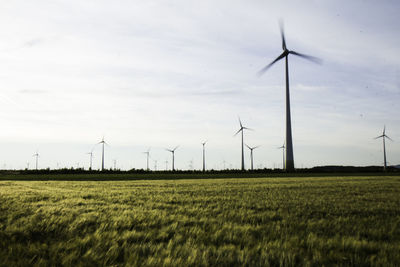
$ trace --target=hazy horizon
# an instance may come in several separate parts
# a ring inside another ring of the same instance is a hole
[[[393,1],[306,1],[300,6],[293,1],[164,1],[52,1],[27,2],[19,0],[2,3],[0,11],[1,34],[0,47],[0,104],[2,130],[0,134],[0,168],[17,169],[34,166],[34,153],[40,153],[39,168],[89,167],[89,151],[104,137],[110,145],[106,150],[106,168],[112,167],[114,158],[119,169],[146,168],[146,150],[150,148],[151,166],[154,170],[154,160],[158,161],[158,169],[165,169],[166,159],[171,169],[171,153],[164,149],[179,146],[175,153],[175,169],[188,169],[191,163],[196,170],[202,167],[202,142],[208,140],[206,147],[207,168],[221,169],[225,160],[225,168],[240,168],[240,136],[233,136],[239,128],[238,115],[245,126],[255,130],[245,132],[245,143],[251,146],[261,146],[254,151],[254,167],[271,168],[282,166],[282,152],[279,148],[284,142],[285,120],[284,61],[278,62],[260,78],[256,73],[282,53],[278,21],[284,19],[287,49],[322,58],[323,64],[319,65],[300,58],[289,57],[292,126],[295,164],[298,168],[325,165],[350,165],[363,166],[383,164],[382,139],[374,140],[386,126],[386,134],[395,141],[386,141],[388,165],[400,164],[400,110],[398,106],[400,99],[400,37],[398,33],[400,3]],[[95,146],[93,168],[98,169],[101,164],[101,146]],[[246,148],[246,168],[250,168],[250,151]]]

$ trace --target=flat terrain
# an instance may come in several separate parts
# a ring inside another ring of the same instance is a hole
[[[360,266],[400,266],[400,176],[364,176],[359,177],[266,178],[234,179],[123,181],[0,181],[0,266],[63,265],[75,266],[128,265],[155,266],[230,266],[234,265],[249,266],[347,265]]]

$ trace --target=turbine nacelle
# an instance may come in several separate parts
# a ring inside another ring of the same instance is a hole
[[[173,149],[165,149],[168,151],[172,153],[176,152],[174,151],[180,146],[177,146]]]
[[[246,147],[252,151],[255,149],[260,147],[261,146],[250,147],[250,146],[246,144]]]

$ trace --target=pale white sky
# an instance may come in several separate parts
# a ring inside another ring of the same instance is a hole
[[[261,145],[254,153],[255,165],[269,168],[281,166],[281,151],[276,148],[283,144],[285,130],[284,95],[284,62],[279,62],[260,78],[255,73],[282,53],[278,19],[284,19],[287,45],[289,49],[321,58],[324,62],[321,66],[296,57],[289,58],[295,166],[340,165],[380,165],[383,161],[381,140],[374,140],[386,123],[387,133],[394,141],[386,143],[389,164],[400,164],[400,67],[400,36],[398,32],[400,4],[396,1],[179,1],[21,1],[0,2],[0,168],[22,168],[34,166],[33,153],[40,152],[39,167],[88,166],[90,157],[86,154],[104,136],[110,146],[106,148],[106,166],[111,167],[115,158],[119,168],[145,168],[146,155],[141,153],[150,147],[152,169],[157,159],[159,169],[165,169],[165,160],[171,161],[171,154],[164,149],[181,145],[176,152],[177,169],[201,168],[201,142],[207,139],[207,168],[216,168],[240,166],[240,136],[232,137],[239,127],[237,116],[241,117],[244,125],[256,130],[245,133],[245,142],[252,146]],[[100,145],[94,148],[94,167],[99,168],[101,159]],[[250,166],[248,150],[246,151],[246,166]]]

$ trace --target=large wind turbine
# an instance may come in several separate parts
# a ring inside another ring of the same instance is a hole
[[[165,149],[168,151],[172,153],[172,171],[174,171],[175,170],[174,165],[174,156],[175,150],[180,146],[177,146],[173,149]]]
[[[280,147],[278,147],[278,149],[282,149],[283,153],[282,162],[282,168],[284,171],[285,167],[285,144],[284,144]]]
[[[201,143],[203,148],[203,155],[202,153],[203,157],[203,172],[205,172],[205,146],[207,142],[208,141],[205,141]]]
[[[244,145],[243,134],[244,130],[253,130],[249,128],[243,126],[239,116],[240,129],[236,132],[234,136],[236,136],[240,131],[241,133],[241,170],[243,171],[245,170],[244,159]]]
[[[393,141],[390,137],[385,134],[385,125],[383,131],[382,135],[379,136],[374,139],[382,138],[383,140],[383,146],[384,162],[384,171],[386,170],[387,166],[386,155],[385,142],[385,138],[387,138],[392,141]]]
[[[102,141],[101,141],[97,144],[102,144],[102,162],[101,171],[104,171],[104,148],[105,144],[109,145],[104,141],[104,137],[103,135]]]
[[[251,170],[253,170],[253,150],[259,147],[260,146],[251,147],[246,144],[246,146],[250,149],[251,161]]]
[[[33,156],[34,157],[36,157],[36,162],[35,169],[38,170],[38,159],[39,155],[37,151]]]
[[[149,160],[150,152],[150,148],[145,152],[142,153],[146,154],[147,158],[147,165],[145,166],[147,166],[146,170],[149,171]]]
[[[282,41],[282,45],[283,53],[276,58],[276,59],[259,71],[258,74],[260,76],[266,72],[272,65],[283,58],[285,58],[286,90],[286,156],[285,167],[287,171],[294,170],[294,160],[293,151],[292,136],[291,125],[290,104],[289,83],[289,79],[288,58],[289,54],[295,55],[309,60],[317,63],[321,63],[321,60],[315,57],[303,54],[287,49],[286,45],[284,32],[282,23],[280,23],[280,29]]]

